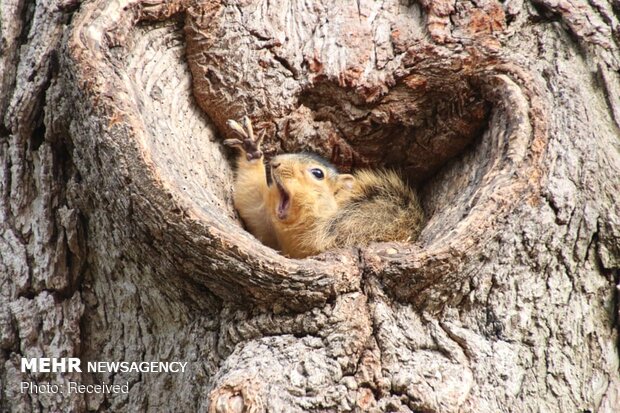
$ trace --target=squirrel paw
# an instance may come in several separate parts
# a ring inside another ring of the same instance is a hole
[[[242,120],[242,125],[230,118],[227,122],[228,127],[231,128],[234,133],[242,139],[228,139],[223,142],[226,146],[239,148],[245,154],[248,161],[254,160],[262,158],[263,154],[260,148],[265,133],[261,133],[259,137],[255,140],[251,120],[245,115]]]

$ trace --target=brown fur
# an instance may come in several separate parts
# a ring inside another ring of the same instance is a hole
[[[302,258],[320,253],[332,248],[367,244],[376,241],[412,241],[416,239],[423,223],[423,213],[416,195],[394,171],[377,171],[363,170],[352,175],[340,174],[328,162],[309,154],[288,154],[275,157],[270,161],[272,184],[267,186],[266,172],[259,146],[260,140],[254,142],[250,125],[245,141],[227,140],[227,144],[241,148],[244,155],[239,157],[235,187],[234,202],[249,231],[265,244],[281,250],[283,254],[293,258]],[[243,137],[243,129],[234,121],[233,130]],[[324,175],[323,179],[317,179],[312,173],[319,169]],[[248,148],[253,149],[254,159],[249,159]],[[248,139],[255,143],[253,148]]]

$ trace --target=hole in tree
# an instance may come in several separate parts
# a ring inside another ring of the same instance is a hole
[[[365,167],[374,168],[384,167],[398,169],[412,186],[418,189],[428,220],[421,237],[423,246],[453,227],[467,212],[485,169],[491,161],[493,149],[485,136],[494,105],[479,85],[472,63],[441,61],[431,55],[421,62],[405,63],[405,74],[384,89],[367,89],[346,87],[328,79],[318,79],[298,97],[300,106],[306,108],[315,122],[329,125],[331,130],[319,131],[318,135],[304,135],[293,117],[278,119],[263,119],[273,128],[267,131],[264,148],[266,154],[299,152],[308,149],[334,162],[344,172]],[[189,102],[186,109],[170,111],[166,99],[150,99],[146,88],[142,101],[152,102],[145,115],[145,124],[152,139],[146,142],[148,152],[164,177],[177,189],[190,184],[191,197],[182,197],[183,201],[209,214],[209,218],[230,229],[232,224],[240,225],[231,202],[232,172],[236,153],[224,150],[221,138],[212,137],[206,129],[213,131],[207,118],[194,107],[189,88],[179,88],[174,79],[163,76],[157,85],[159,90],[174,89],[188,96],[177,101]],[[161,113],[179,113],[184,115],[161,118]],[[339,147],[339,157],[332,160],[332,150]],[[254,130],[261,130],[261,125],[257,120]],[[316,142],[323,143],[323,147],[311,146]],[[187,122],[189,118],[202,120],[198,122]],[[177,72],[183,72],[186,67],[179,67]],[[172,53],[168,60],[176,62]],[[174,28],[165,34],[171,37]],[[411,70],[409,64],[418,66]],[[142,67],[138,64],[127,67]]]

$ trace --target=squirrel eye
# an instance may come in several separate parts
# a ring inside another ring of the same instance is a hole
[[[322,170],[317,168],[314,168],[310,170],[310,171],[315,178],[319,180],[321,180],[324,178],[324,174]]]

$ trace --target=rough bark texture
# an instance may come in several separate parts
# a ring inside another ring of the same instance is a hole
[[[0,104],[0,411],[240,411],[613,412],[620,406],[618,284],[620,276],[620,3],[616,1],[370,1],[95,1],[14,0],[1,3]],[[221,142],[227,133],[224,121],[248,114],[267,134],[267,152],[313,150],[333,159],[343,170],[364,165],[397,167],[419,188],[429,221],[415,244],[385,244],[328,253],[306,260],[290,260],[262,245],[243,229],[231,204],[232,166]],[[20,357],[80,356],[82,360],[133,361],[178,360],[190,362],[187,374],[27,374],[20,371]],[[20,381],[55,382],[65,377],[88,383],[130,383],[129,394],[63,396],[20,393]]]

